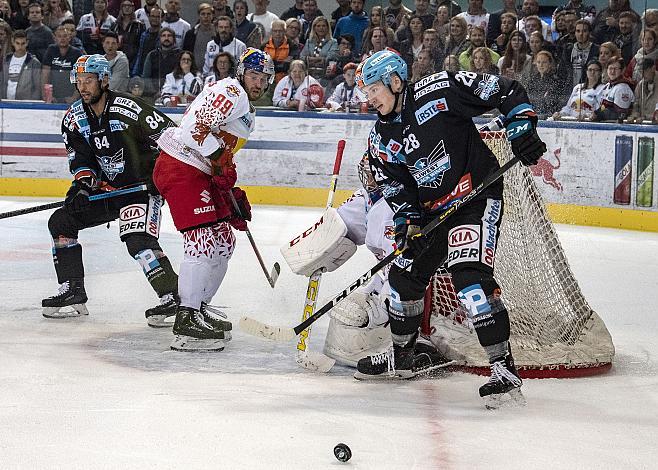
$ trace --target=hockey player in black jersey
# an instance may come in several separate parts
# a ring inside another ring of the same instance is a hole
[[[379,118],[369,135],[369,159],[372,170],[386,200],[393,210],[397,248],[404,251],[391,268],[389,277],[392,293],[387,306],[393,343],[392,349],[384,354],[363,358],[357,365],[356,378],[403,376],[410,370],[423,310],[423,297],[431,276],[445,259],[456,291],[490,360],[492,377],[480,389],[480,393],[493,407],[507,392],[520,398],[521,380],[516,371],[508,341],[510,330],[509,317],[493,274],[494,259],[503,210],[502,179],[490,187],[426,237],[418,235],[423,226],[468,193],[499,167],[496,159],[480,137],[471,118],[497,108],[506,116],[506,130],[513,152],[526,165],[534,165],[547,148],[536,133],[537,119],[524,89],[518,82],[502,77],[465,71],[434,73],[412,84],[407,83],[407,66],[395,52],[385,50],[372,55],[361,63],[357,71],[357,83],[366,94],[370,104],[377,109]]]
[[[159,244],[158,240],[163,200],[151,182],[155,160],[159,153],[156,142],[164,129],[175,124],[158,110],[128,94],[116,92],[109,89],[110,65],[102,55],[85,55],[78,59],[71,73],[71,80],[76,86],[82,98],[73,103],[64,116],[62,123],[62,135],[68,154],[69,166],[74,179],[65,199],[65,206],[52,213],[48,225],[53,241],[53,255],[58,281],[61,285],[59,293],[42,301],[43,315],[49,318],[61,318],[87,314],[82,248],[78,241],[78,234],[80,230],[119,219],[119,235],[131,256],[139,262],[150,284],[160,298],[160,305],[146,311],[150,326],[160,326],[156,320],[175,314],[177,295],[177,276]],[[92,201],[90,195],[136,185],[146,183],[148,190]]]

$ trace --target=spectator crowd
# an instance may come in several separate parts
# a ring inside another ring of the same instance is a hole
[[[608,6],[599,11],[584,0],[571,0],[554,10],[546,22],[540,15],[540,0],[503,0],[503,8],[489,13],[483,0],[467,0],[464,12],[454,0],[413,0],[413,12],[398,0],[365,8],[365,0],[337,0],[337,9],[325,15],[318,7],[317,0],[297,0],[284,12],[269,11],[269,0],[212,0],[198,5],[196,18],[181,18],[181,0],[135,0],[0,0],[1,99],[72,103],[79,96],[68,78],[74,62],[82,54],[104,54],[112,68],[111,88],[130,93],[164,106],[176,106],[191,101],[206,84],[234,75],[238,56],[249,46],[264,50],[273,57],[276,72],[275,83],[257,104],[297,110],[320,108],[335,111],[366,110],[364,95],[355,87],[354,72],[360,60],[387,47],[396,50],[407,63],[412,82],[441,71],[498,75],[516,79],[525,86],[540,118],[604,121],[657,121],[658,93],[654,86],[658,56],[658,9],[635,12],[627,0],[608,0]]]

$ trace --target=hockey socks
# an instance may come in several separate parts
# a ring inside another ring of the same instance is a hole
[[[53,247],[52,251],[53,259],[59,285],[71,279],[84,279],[84,268],[82,258],[82,247],[78,243],[77,239],[72,239],[63,237],[59,237],[53,240]]]
[[[161,298],[167,294],[177,294],[178,290],[178,278],[169,260],[163,252],[159,250],[146,249],[139,252],[134,258],[139,262],[149,283],[157,294]]]

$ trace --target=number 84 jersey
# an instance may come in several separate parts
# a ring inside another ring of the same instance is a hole
[[[171,156],[208,174],[212,174],[212,168],[208,156],[223,148],[229,148],[234,155],[246,142],[255,125],[255,110],[251,105],[245,92],[238,80],[231,78],[227,78],[206,86],[187,109],[178,127],[166,130],[157,142],[162,150]]]
[[[101,115],[96,116],[90,106],[79,100],[73,103],[63,117],[61,130],[68,156],[69,168],[75,179],[90,176],[113,187],[119,187],[150,180],[155,160],[159,153],[156,142],[166,128],[174,126],[173,122],[161,112],[143,101],[128,94],[113,91],[109,91],[106,96],[106,104]]]

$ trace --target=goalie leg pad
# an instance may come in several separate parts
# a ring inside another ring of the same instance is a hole
[[[280,249],[281,253],[289,266],[294,273],[310,277],[317,269],[323,269],[329,272],[334,271],[348,260],[356,251],[356,244],[347,237],[348,231],[344,222],[335,209],[329,208],[317,223],[293,239],[285,246]]]
[[[508,340],[510,335],[510,325],[508,312],[501,297],[501,290],[491,274],[475,269],[459,269],[452,273],[452,279],[457,295],[474,327],[481,345],[485,347],[497,344]]]
[[[342,323],[335,318],[331,318],[329,324],[323,350],[324,354],[342,364],[355,367],[359,360],[370,355],[377,354],[387,349],[391,343],[391,336],[388,328],[381,326],[374,328],[361,328],[349,326]]]
[[[375,293],[369,293],[357,290],[333,308],[330,312],[330,316],[346,325],[356,327],[366,327],[374,328],[383,325],[388,322],[388,313],[386,307],[381,300],[380,296]]]

